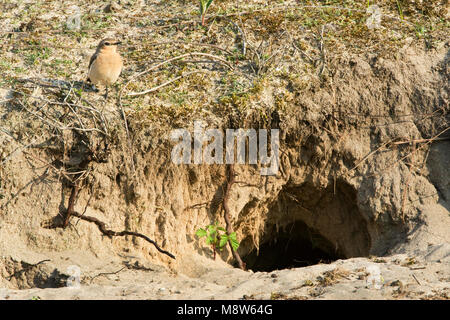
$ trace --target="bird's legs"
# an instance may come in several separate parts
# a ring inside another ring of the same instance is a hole
[[[105,94],[104,98],[105,96],[105,100],[107,100],[108,96],[108,86],[106,86],[106,90]]]

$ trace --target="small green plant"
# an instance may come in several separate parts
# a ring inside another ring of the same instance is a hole
[[[200,0],[200,13],[202,20],[202,26],[205,26],[205,19],[206,13],[209,7],[213,1],[214,0]]]
[[[78,89],[74,89],[74,92],[80,97],[81,97],[83,92],[83,88],[82,87]]]
[[[309,280],[305,280],[302,286],[314,286],[314,284],[311,280],[307,279]]]
[[[271,292],[270,300],[279,300],[283,298],[284,297],[283,294],[282,294],[278,292]]]
[[[400,2],[398,1],[400,0],[396,0],[398,10],[400,17],[401,20],[404,20],[403,10]]]
[[[416,27],[416,36],[419,38],[424,36],[425,35],[427,31],[425,26],[417,24]]]
[[[51,55],[51,51],[52,50],[47,47],[35,46],[37,47],[32,47],[32,49],[28,52],[24,54],[25,61],[27,65],[31,66],[43,60],[44,60],[48,59]]]
[[[211,246],[213,250],[214,258],[215,259],[217,250],[221,252],[229,241],[234,251],[238,250],[239,244],[236,237],[236,233],[234,232],[227,234],[226,230],[222,227],[218,226],[218,221],[216,223],[212,225],[208,225],[205,229],[201,228],[197,229],[196,236],[200,238],[206,237],[206,243]]]

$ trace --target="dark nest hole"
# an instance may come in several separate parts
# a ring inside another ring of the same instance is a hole
[[[268,272],[282,269],[303,267],[321,263],[330,263],[339,259],[368,256],[371,246],[371,240],[366,220],[359,210],[357,203],[356,189],[344,181],[337,179],[335,183],[324,189],[307,182],[300,185],[283,187],[276,201],[272,203],[266,216],[264,229],[259,235],[259,251],[255,246],[253,239],[250,235],[241,242],[241,256],[248,269],[255,271]],[[245,214],[252,210],[252,206],[248,205],[241,211]]]
[[[255,272],[269,272],[275,270],[304,267],[321,263],[330,263],[336,260],[345,258],[345,256],[334,247],[331,242],[317,232],[311,229],[303,222],[299,220],[289,224],[281,230],[271,230],[272,237],[260,245],[259,252],[255,249],[242,258],[246,264],[247,268]]]

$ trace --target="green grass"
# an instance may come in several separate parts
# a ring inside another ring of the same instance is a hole
[[[12,68],[12,63],[8,61],[4,60],[0,60],[0,70],[4,71],[11,70]]]
[[[52,62],[49,63],[45,63],[44,65],[45,67],[49,67],[51,71],[49,72],[53,75],[66,77],[70,76],[72,72],[73,62],[72,60],[68,59],[61,59],[57,58],[50,61]]]
[[[50,48],[46,47],[40,47],[36,46],[38,47],[32,47],[28,50],[25,50],[24,56],[24,60],[27,65],[29,66],[33,66],[37,64],[39,62],[44,61],[50,57],[52,51]]]

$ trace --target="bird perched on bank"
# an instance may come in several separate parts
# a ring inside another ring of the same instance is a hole
[[[98,45],[96,51],[90,60],[89,66],[88,79],[86,79],[95,85],[100,84],[106,87],[105,99],[108,97],[108,86],[116,82],[122,70],[123,64],[122,58],[117,50],[117,46],[122,42],[112,38],[105,38]]]

